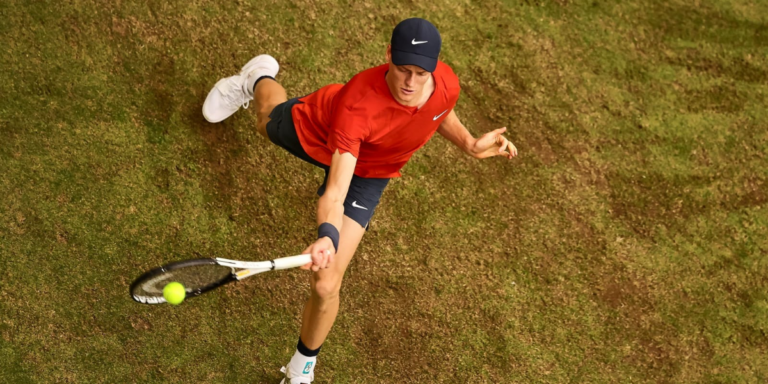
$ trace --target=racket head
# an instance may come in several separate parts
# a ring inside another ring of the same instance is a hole
[[[215,259],[210,258],[186,260],[170,263],[148,271],[141,275],[131,284],[129,289],[132,299],[137,302],[145,304],[159,304],[166,303],[163,293],[163,288],[170,282],[178,282],[184,285],[186,293],[185,300],[202,294],[232,281],[237,280],[234,268],[218,264]]]

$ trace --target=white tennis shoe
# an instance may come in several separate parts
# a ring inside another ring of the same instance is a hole
[[[270,76],[274,78],[277,74],[279,70],[279,64],[272,56],[266,55],[259,55],[250,60],[242,69],[240,74],[225,78],[220,79],[210,91],[205,101],[202,109],[203,115],[208,122],[215,123],[222,121],[229,117],[241,108],[247,109],[251,100],[253,100],[253,87],[256,80],[263,76]]]
[[[309,377],[303,376],[293,376],[289,369],[284,366],[279,370],[285,374],[285,379],[281,380],[280,384],[309,384],[313,381],[314,377],[314,372],[312,371]],[[290,380],[287,383],[286,380]]]

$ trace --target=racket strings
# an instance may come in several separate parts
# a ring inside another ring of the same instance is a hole
[[[168,270],[137,285],[134,294],[142,296],[162,296],[164,286],[171,282],[180,282],[188,293],[208,287],[228,278],[233,272],[233,268],[211,264],[207,265],[194,265],[176,269]]]

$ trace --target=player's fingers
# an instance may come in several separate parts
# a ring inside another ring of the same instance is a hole
[[[313,251],[313,264],[311,268],[312,270],[316,272],[323,268],[323,261],[324,257],[323,253],[324,253],[322,249],[316,246],[315,245],[315,249]]]
[[[505,150],[508,146],[509,142],[507,139],[502,136],[500,136],[500,143],[499,141],[500,146],[498,152],[500,154],[507,154],[505,151]]]
[[[310,262],[300,267],[300,269],[309,270],[310,268],[313,264],[313,262]],[[302,253],[303,254],[308,254],[312,255],[311,249],[312,251],[312,247],[311,245],[305,249]]]
[[[503,140],[504,139],[503,134],[506,130],[506,127],[502,127],[491,132],[494,137],[495,141],[496,144],[500,144]]]
[[[327,263],[327,259],[326,250],[320,250],[319,252],[319,256],[318,260],[319,261],[314,264],[319,268],[317,269],[324,269]]]
[[[316,267],[321,267],[323,263],[324,255],[324,250],[318,246],[314,245],[311,253],[312,257],[312,260],[313,270],[318,270],[314,268]]]
[[[330,263],[330,258],[331,258],[330,254],[331,254],[330,250],[325,250],[323,253],[324,255],[322,267],[324,269],[328,268]]]

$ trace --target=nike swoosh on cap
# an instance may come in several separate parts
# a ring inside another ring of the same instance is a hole
[[[415,45],[427,43],[429,41],[416,41],[415,38],[412,41],[412,45]]]

